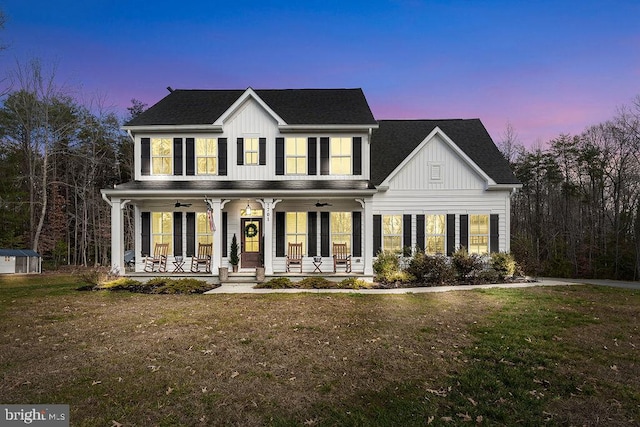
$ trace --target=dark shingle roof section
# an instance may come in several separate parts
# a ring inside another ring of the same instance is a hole
[[[499,151],[482,123],[479,119],[453,119],[449,120],[379,120],[379,128],[373,131],[371,146],[371,179],[374,185],[379,185],[437,126],[470,158],[488,175],[498,184],[521,184],[512,172],[508,163]]]
[[[256,94],[277,114],[289,125],[376,125],[375,120],[365,97],[361,89],[293,89],[273,90],[255,90]],[[245,91],[243,90],[175,90],[137,117],[128,122],[126,126],[171,125],[190,125],[213,124]]]

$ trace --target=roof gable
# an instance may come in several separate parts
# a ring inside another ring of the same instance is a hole
[[[373,131],[371,145],[371,180],[376,185],[380,185],[402,165],[413,152],[437,132],[471,165],[484,176],[488,178],[497,184],[521,185],[513,174],[506,159],[502,156],[479,119],[454,119],[450,120],[379,120],[379,127]]]

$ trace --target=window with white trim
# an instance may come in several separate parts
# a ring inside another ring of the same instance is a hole
[[[152,242],[153,246],[160,243],[169,243],[170,248],[172,246],[173,238],[173,212],[152,212],[151,217],[151,224]]]
[[[171,175],[173,171],[173,142],[171,138],[151,138],[150,142],[151,148],[151,171],[152,175]]]
[[[201,244],[208,244],[212,243],[212,233],[211,229],[210,222],[207,212],[196,212],[196,243]]]
[[[259,138],[244,138],[244,165],[258,165],[259,159]]]
[[[352,138],[348,137],[332,137],[330,140],[330,168],[332,175],[352,175]]]
[[[382,215],[382,242],[383,250],[390,251],[395,251],[399,252],[402,251],[402,230],[403,226],[402,221],[402,215]]]
[[[471,254],[476,254],[480,255],[489,253],[489,215],[485,214],[474,214],[469,216],[469,245],[468,252]]]
[[[285,173],[288,175],[303,175],[307,174],[307,139],[303,137],[289,137],[285,139]]]
[[[199,175],[217,175],[218,171],[218,161],[217,138],[195,138],[196,164],[196,173]]]
[[[332,243],[346,243],[348,254],[351,250],[352,222],[352,212],[331,212],[330,217],[331,239]]]
[[[432,214],[428,215],[425,215],[425,222],[426,226],[425,235],[425,252],[430,255],[443,254],[445,253],[446,232],[446,216],[443,214]]]
[[[287,212],[285,221],[286,223],[286,243],[302,243],[303,251],[304,253],[306,251],[307,231],[307,212]]]

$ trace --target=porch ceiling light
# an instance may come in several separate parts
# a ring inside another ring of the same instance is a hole
[[[252,214],[252,210],[249,204],[247,204],[247,206],[245,210],[246,215],[250,215],[249,216]]]

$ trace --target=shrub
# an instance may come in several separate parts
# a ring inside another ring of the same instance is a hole
[[[365,288],[366,289],[371,287],[371,285],[365,281],[354,277],[350,277],[343,280],[338,284],[338,287],[344,289],[361,289]]]
[[[498,279],[503,280],[508,276],[513,276],[516,270],[516,263],[513,257],[510,253],[502,252],[496,252],[491,254],[491,259],[490,263],[492,268],[497,273]]]
[[[159,285],[152,290],[152,293],[161,294],[201,294],[213,288],[214,287],[205,281],[189,278],[177,279],[179,280],[170,279],[166,280],[163,285]]]
[[[441,255],[430,256],[419,250],[411,260],[408,267],[407,272],[416,278],[419,283],[429,285],[436,285],[451,284],[455,282],[455,271],[451,264],[445,256]]]
[[[255,288],[274,289],[286,289],[295,287],[289,278],[285,277],[278,277],[269,280],[269,281],[256,285]]]
[[[498,283],[504,280],[504,278],[501,279],[497,271],[493,269],[487,269],[480,272],[477,276],[477,283],[480,284],[494,283]]]
[[[298,282],[299,287],[305,289],[326,289],[337,288],[337,284],[322,277],[306,277]]]
[[[98,290],[123,291],[130,291],[140,286],[141,286],[141,282],[130,278],[124,277],[102,283],[94,287]]]
[[[469,254],[464,246],[453,253],[452,262],[460,280],[466,280],[467,278],[476,276],[483,268],[483,263],[481,257],[476,254]]]

